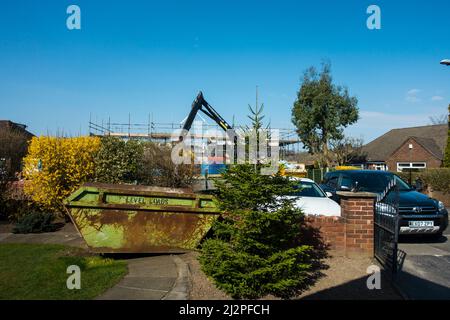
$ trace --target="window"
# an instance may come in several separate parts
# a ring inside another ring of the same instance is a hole
[[[377,172],[358,172],[351,175],[351,180],[349,178],[349,183],[351,181],[350,188],[357,183],[357,187],[359,191],[364,192],[371,192],[378,193],[384,191],[388,183],[392,179],[392,175],[388,174],[380,174]]]
[[[334,189],[336,189],[338,185],[338,176],[331,176],[326,183],[326,185]]]
[[[365,166],[366,169],[382,171],[387,171],[388,169],[387,165],[383,162],[373,162],[371,163],[367,163]]]
[[[396,175],[394,175],[394,179],[396,180],[397,187],[398,186],[400,191],[410,191],[411,189],[411,187],[403,180],[398,176]]]
[[[426,162],[410,162],[412,163],[404,162],[398,162],[397,165],[397,172],[402,172],[405,168],[406,170],[415,169],[425,169],[426,167]]]
[[[351,190],[353,183],[352,179],[350,177],[344,176],[343,175],[341,182],[341,189],[344,190]]]
[[[326,196],[317,184],[309,182],[302,181],[300,184],[295,187],[296,191],[290,195],[296,196],[305,197],[326,197]]]

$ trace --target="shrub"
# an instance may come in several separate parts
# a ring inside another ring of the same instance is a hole
[[[133,183],[166,187],[186,187],[192,184],[194,176],[194,169],[193,165],[175,165],[171,158],[171,148],[166,146],[160,146],[152,142],[144,142],[136,140],[132,140],[126,141],[116,137],[105,137],[101,139],[101,145],[100,149],[95,156],[95,180],[99,182],[110,183]]]
[[[5,206],[6,198],[6,192],[8,184],[7,172],[2,162],[0,162],[0,218],[5,218],[6,216],[6,210]]]
[[[144,148],[143,156],[140,162],[138,173],[138,179],[140,184],[161,186],[162,187],[172,187],[176,188],[187,187],[192,185],[194,177],[194,166],[189,164],[184,164],[178,165],[174,164],[171,158],[171,148],[167,146],[160,146],[152,142],[148,143],[145,143]]]
[[[140,161],[143,155],[143,144],[136,140],[130,140],[126,141],[116,137],[102,137],[100,149],[98,151],[95,156],[95,179],[97,182],[112,183],[135,183],[138,177],[137,175]]]
[[[30,212],[39,211],[39,208],[36,203],[32,201],[31,197],[25,194],[23,190],[23,180],[19,181],[9,181],[5,178],[4,183],[1,183],[1,169],[0,171],[0,220],[7,220],[11,222],[16,222],[24,216]]]
[[[434,169],[429,169],[424,171],[419,174],[421,178],[427,186],[431,187],[434,191],[440,191],[446,193],[450,193],[450,168],[438,168]]]
[[[17,222],[31,212],[40,212],[40,207],[36,203],[31,200],[23,200],[7,198],[4,202],[4,216],[8,221],[13,222]]]
[[[31,199],[31,197],[24,192],[24,181],[23,180],[19,181],[13,181],[9,183],[4,196],[4,213],[8,220],[12,222],[16,222],[31,212],[39,212],[40,210],[39,206]]]
[[[47,213],[35,212],[26,215],[21,219],[19,221],[13,229],[13,233],[24,233],[22,234],[30,233],[34,233],[51,232],[56,231],[59,227],[58,225],[53,223],[55,216],[51,213]]]
[[[423,171],[416,170],[415,172],[414,170],[410,173],[409,171],[399,172],[391,172],[402,178],[405,182],[410,183],[410,177],[411,179],[411,184],[414,185],[414,183],[419,177],[420,179],[423,172]]]
[[[79,137],[73,138],[51,137],[33,137],[29,146],[28,153],[24,160],[25,192],[30,195],[35,202],[46,211],[55,212],[62,212],[63,206],[63,200],[73,192],[83,183],[92,179],[94,174],[94,165],[93,156],[100,146],[100,139],[95,137]]]
[[[423,182],[425,187],[428,187],[436,191],[440,191],[446,193],[450,193],[450,168],[435,168],[431,169],[427,169],[422,171],[414,171],[411,173],[412,183],[414,186],[414,182],[418,179],[421,179]],[[410,173],[408,172],[393,172],[400,176],[404,180],[408,182],[409,181]]]
[[[284,298],[289,298],[307,288],[318,274],[320,263],[325,254],[312,245],[308,245],[304,242],[302,233],[303,213],[293,206],[292,200],[281,200],[280,196],[285,195],[292,190],[293,186],[288,179],[279,175],[273,176],[260,175],[252,165],[237,165],[222,174],[222,181],[217,180],[217,205],[225,213],[222,219],[218,220],[213,227],[213,237],[204,241],[199,259],[203,271],[214,280],[217,287],[235,298],[259,298],[269,294]]]

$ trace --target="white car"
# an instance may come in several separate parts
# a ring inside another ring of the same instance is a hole
[[[292,178],[293,180],[298,181],[298,188],[293,194],[289,195],[295,199],[295,206],[303,210],[306,215],[340,216],[341,216],[341,208],[339,204],[329,198],[333,195],[328,192],[324,192],[313,180],[305,178]]]

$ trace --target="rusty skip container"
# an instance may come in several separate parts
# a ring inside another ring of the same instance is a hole
[[[65,204],[72,221],[90,249],[95,252],[106,253],[132,253],[185,252],[196,248],[219,215],[212,196],[196,194],[187,189],[179,189],[128,185],[89,183],[81,187],[65,200]]]

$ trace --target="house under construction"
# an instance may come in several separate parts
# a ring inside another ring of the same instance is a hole
[[[110,118],[106,121],[94,122],[90,118],[89,125],[89,134],[96,136],[112,136],[119,137],[123,139],[141,139],[155,142],[161,144],[167,144],[179,141],[180,138],[188,132],[190,139],[194,139],[194,147],[205,150],[205,148],[212,139],[225,140],[227,136],[218,134],[220,132],[232,129],[245,129],[241,126],[234,126],[234,128],[224,119],[219,114],[204,98],[201,91],[194,101],[190,112],[186,118],[179,123],[162,123],[156,122],[149,116],[146,123],[136,123],[131,121],[131,115],[129,115],[127,123],[121,123],[111,122]],[[294,129],[276,128],[269,128],[272,130],[277,130],[279,135],[278,142],[280,149],[280,159],[287,160],[293,157],[300,152],[301,146],[297,133]],[[201,113],[216,123],[210,125],[201,114]],[[198,115],[199,120],[194,121]]]

